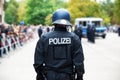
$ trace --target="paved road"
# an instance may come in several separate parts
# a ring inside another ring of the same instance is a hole
[[[88,40],[84,40],[83,42],[83,46],[85,57],[85,68],[86,72],[85,77],[84,75],[85,80],[120,80],[120,44],[119,46],[120,42],[120,37],[117,36],[119,35],[110,33],[108,34],[107,35],[106,39],[97,38],[96,41],[96,43],[95,44],[87,43],[85,42]]]
[[[36,73],[35,73],[32,64],[33,66],[34,56],[34,50],[36,42],[35,39],[34,41],[28,42],[22,47],[19,49],[18,48],[15,52],[9,53],[12,55],[6,56],[5,57],[5,58],[0,59],[1,60],[0,63],[1,61],[0,66],[0,80],[35,80]]]
[[[85,57],[85,70],[86,72],[84,76],[84,80],[120,80],[120,57],[119,59],[120,53],[120,47],[119,42],[120,44],[120,38],[117,34],[109,33],[106,38],[107,39],[98,38],[96,39],[96,43],[94,44],[87,42],[86,38],[82,39],[82,43]],[[13,52],[12,52],[10,56],[6,56],[5,58],[0,58],[0,80],[35,80],[36,73],[34,71],[32,64],[33,64],[33,60],[34,50],[36,43],[37,39],[36,39],[31,42],[29,42],[21,48]]]

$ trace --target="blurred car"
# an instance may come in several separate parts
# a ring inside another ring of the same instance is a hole
[[[82,36],[85,37],[87,36],[87,30],[88,24],[94,24],[95,28],[95,36],[98,37],[106,38],[106,32],[107,28],[104,26],[102,26],[102,23],[103,19],[101,18],[96,18],[90,17],[92,18],[76,18],[75,21],[75,26],[81,26],[82,28]]]

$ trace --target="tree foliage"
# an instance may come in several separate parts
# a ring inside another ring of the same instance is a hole
[[[26,17],[26,19],[27,23],[34,24],[43,24],[48,23],[48,19],[49,18],[50,21],[50,17],[48,17],[47,16],[48,16],[54,12],[52,11],[54,11],[59,8],[61,7],[62,3],[62,1],[60,0],[28,0],[26,8],[27,8]],[[47,18],[46,20],[46,16],[47,17]]]
[[[70,0],[68,4],[68,10],[70,11],[71,17],[71,19],[72,17],[71,22],[74,23],[75,18],[86,17],[97,17],[101,16],[100,11],[100,7],[98,3],[94,2],[93,2],[90,0]]]
[[[45,24],[50,25],[51,25],[51,20],[52,14],[49,14],[45,19]]]
[[[19,2],[19,6],[17,10],[18,19],[17,17],[18,21],[17,19],[18,22],[23,21],[25,21],[25,17],[26,9],[25,8],[26,4],[26,0],[22,0],[24,1]]]
[[[104,24],[109,25],[109,24],[114,22],[113,19],[113,12],[114,6],[113,8],[114,4],[114,3],[109,0],[105,1],[107,2],[103,2],[100,4],[100,8],[102,16],[101,16],[104,20]]]
[[[49,5],[49,1],[43,0],[28,0],[27,6],[26,19],[28,23],[33,24],[41,24],[45,22],[45,17],[49,14],[51,13],[52,9],[50,3]]]
[[[8,2],[8,3],[5,7],[5,22],[10,24],[14,24],[17,23],[17,13],[18,3],[14,0],[10,0],[10,2]]]
[[[69,2],[65,2],[64,0],[23,0],[27,2],[16,2],[16,0],[10,0],[10,2],[5,2],[5,7],[4,5],[5,13],[5,22],[9,23],[10,24],[20,22],[22,20],[23,20],[27,23],[32,24],[44,24],[51,25],[51,18],[52,14],[56,9],[61,8],[65,8],[69,10],[71,17],[71,21],[74,25],[74,22],[75,18],[86,17],[100,17],[104,19],[104,24],[108,25],[110,23],[115,23],[115,22],[120,24],[120,20],[119,16],[120,12],[119,7],[120,9],[120,2],[119,0],[115,0],[115,4],[109,0],[106,0],[106,2],[100,3],[100,4],[96,2],[89,0],[69,0]],[[19,3],[19,7],[18,5]]]
[[[114,18],[116,19],[114,19],[116,24],[119,24],[120,26],[120,0],[115,0],[114,11]]]

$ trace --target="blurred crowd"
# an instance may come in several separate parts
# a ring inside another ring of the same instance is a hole
[[[117,33],[118,31],[118,29],[119,27],[115,25],[111,26],[108,26],[107,28],[107,32],[112,32]]]
[[[24,43],[33,38],[34,38],[34,36],[35,26],[31,25],[26,25],[28,26],[22,25],[24,26],[16,25],[12,25],[4,24],[0,24],[0,57],[3,57],[4,54],[8,54],[11,50],[15,50],[17,47],[20,47],[24,45]]]
[[[4,56],[3,55],[8,53],[12,50],[14,50],[18,47],[20,47],[24,45],[24,43],[25,43],[30,40],[34,38],[36,34],[34,33],[37,32],[37,37],[38,35],[40,39],[41,35],[46,34],[46,33],[54,30],[54,27],[52,26],[45,25],[47,26],[40,25],[34,26],[36,25],[14,25],[4,24],[0,24],[0,57]],[[113,32],[117,33],[118,31],[118,27],[113,26],[109,26],[108,28],[107,26],[107,32]],[[72,32],[72,31],[71,27],[68,27],[68,31],[71,32]]]

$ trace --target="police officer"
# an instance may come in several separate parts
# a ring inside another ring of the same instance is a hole
[[[43,26],[40,25],[38,29],[38,35],[40,39],[41,37],[41,36],[43,32],[42,28],[41,27]]]
[[[95,43],[95,27],[93,23],[91,26],[91,42],[94,43]]]
[[[118,36],[120,36],[120,27],[118,27]]]
[[[87,38],[89,42],[90,40],[90,30],[91,26],[92,25],[88,24],[87,29]]]
[[[95,43],[95,28],[94,24],[88,24],[87,31],[87,35],[88,41],[93,42],[91,43]]]
[[[70,26],[70,17],[69,12],[65,9],[59,9],[55,11],[52,16],[52,24],[55,26],[54,31],[48,33],[41,36],[41,37],[37,43],[35,51],[34,64],[35,71],[37,72],[37,80],[45,80],[46,77],[46,80],[75,80],[75,72],[76,70],[77,78],[76,80],[83,80],[84,68],[84,57],[82,48],[79,37],[73,33],[67,31],[67,26]]]
[[[77,26],[76,24],[75,28],[74,33],[79,36],[80,41],[82,37],[82,26],[81,25]]]

